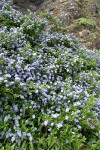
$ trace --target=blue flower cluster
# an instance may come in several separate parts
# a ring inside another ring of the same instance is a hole
[[[52,142],[52,138],[58,140],[66,145],[66,147],[71,146],[79,141],[80,141],[80,150],[86,140],[88,144],[93,139],[98,140],[100,135],[100,73],[100,53],[91,51],[81,48],[77,41],[74,38],[64,34],[56,32],[52,33],[46,30],[47,28],[48,20],[45,18],[41,18],[32,14],[25,16],[18,12],[13,9],[9,4],[10,1],[4,0],[0,3],[1,10],[0,11],[1,22],[0,29],[0,115],[0,146],[5,148],[6,143],[14,143],[15,150],[17,145],[21,150],[21,144],[24,148],[24,144],[30,141],[35,147],[39,146],[40,139],[44,138],[49,140],[48,143]],[[48,149],[46,147],[42,149]],[[76,146],[76,150],[78,149]]]

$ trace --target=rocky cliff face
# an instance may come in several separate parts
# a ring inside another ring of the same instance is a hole
[[[67,28],[67,32],[71,34],[76,36],[80,41],[82,44],[91,49],[100,49],[100,0],[24,0],[16,1],[18,0],[13,0],[15,6],[13,6],[17,9],[18,9],[24,13],[27,13],[27,9],[29,9],[33,12],[38,11],[42,12],[46,10],[51,12],[54,16],[58,16],[62,21],[64,26]]]
[[[36,0],[38,1],[32,0],[19,0],[21,1],[14,0],[14,4],[20,7],[23,12],[25,11],[26,13],[27,9],[27,8],[31,10],[33,12],[37,10],[44,11],[44,10],[48,10],[53,13],[53,15],[60,17],[64,24],[68,24],[67,25],[71,23],[73,20],[78,18],[81,17],[82,13],[81,15],[82,11],[81,13],[81,2],[78,0]]]

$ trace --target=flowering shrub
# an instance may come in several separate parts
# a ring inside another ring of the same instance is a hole
[[[12,8],[10,1],[4,0],[0,3],[0,17],[1,19],[0,30],[0,98],[0,150],[47,150],[61,149],[68,150],[84,150],[100,150],[100,142],[99,138],[100,134],[100,53],[91,51],[81,48],[77,41],[73,38],[67,35],[61,33],[46,31],[47,25],[49,20],[31,14],[27,16],[24,16]]]

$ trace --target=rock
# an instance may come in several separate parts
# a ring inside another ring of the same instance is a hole
[[[84,30],[80,32],[79,31],[79,36],[82,38],[84,38],[88,36],[90,32],[89,30]]]
[[[100,0],[86,0],[83,2],[84,8],[83,12],[85,15],[92,16],[90,17],[97,15],[95,14],[100,14]]]
[[[34,3],[36,5],[41,5],[39,4],[43,3],[44,0],[30,0],[30,2]]]
[[[67,30],[68,32],[67,33],[72,35],[72,34],[76,36],[81,42],[83,44],[89,48],[93,49],[94,48],[100,49],[100,41],[96,39],[100,39],[100,30],[98,33],[97,28],[90,30],[92,29],[88,28],[88,31],[86,27],[78,24],[74,24],[74,20],[81,18],[87,18],[87,17],[95,21],[99,29],[100,29],[100,0],[18,0],[13,0],[15,5],[14,8],[18,10],[19,10],[25,14],[27,13],[27,9],[28,9],[33,12],[35,12],[37,11],[41,13],[41,12],[46,11],[46,10],[50,12],[56,17],[60,18],[63,23],[63,25],[69,30]]]
[[[97,3],[100,4],[100,0],[96,0]]]
[[[97,39],[95,43],[95,49],[100,50],[100,39]]]

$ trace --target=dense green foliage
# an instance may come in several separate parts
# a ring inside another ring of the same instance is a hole
[[[51,30],[48,30],[48,26],[50,21],[50,16],[49,14],[44,18],[32,14],[24,16],[10,6],[10,1],[4,0],[0,3],[0,78],[0,150],[100,150],[100,86],[100,53],[87,50],[81,47],[76,40],[68,35],[57,33],[56,29],[59,29],[59,25],[53,26]]]
[[[96,22],[94,20],[86,18],[80,18],[75,21],[78,25],[79,24],[85,26],[85,27],[90,29],[95,28],[97,27]]]

